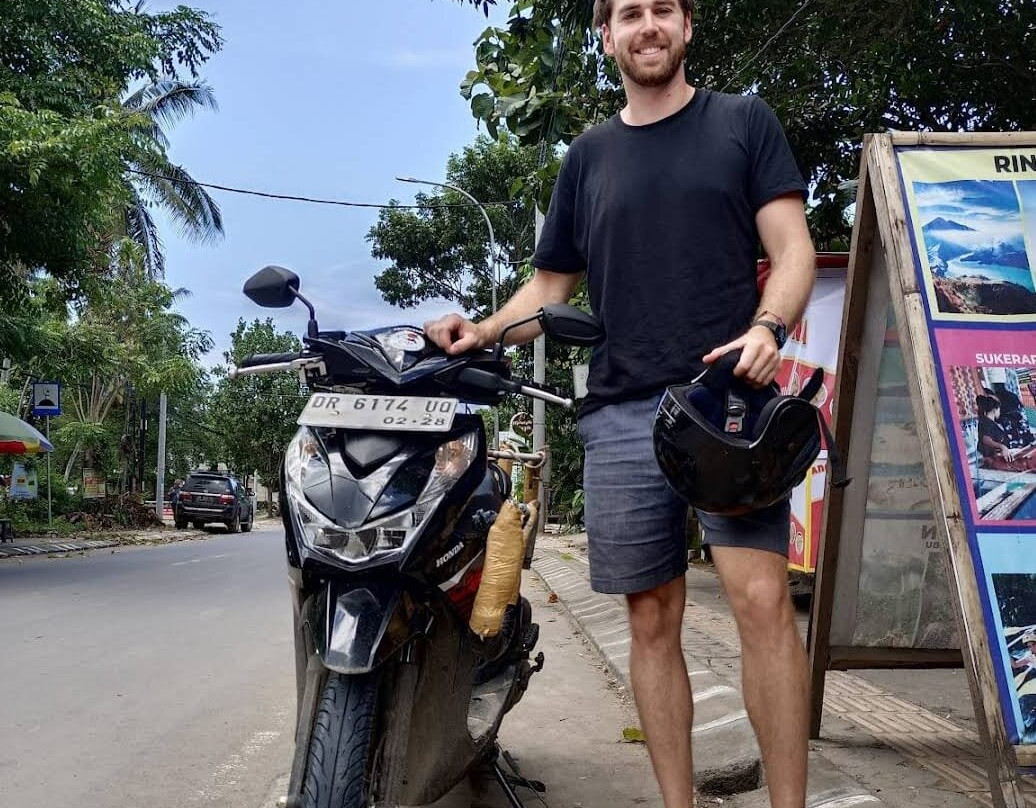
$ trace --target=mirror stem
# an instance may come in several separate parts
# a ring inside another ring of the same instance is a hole
[[[315,307],[296,289],[291,289],[292,294],[307,307],[309,314],[309,320],[307,324],[307,336],[310,338],[317,338],[319,335],[319,327],[315,315]]]
[[[506,334],[513,329],[537,320],[542,316],[542,308],[536,314],[508,325],[502,332],[494,353],[494,359],[498,361],[502,358]]]

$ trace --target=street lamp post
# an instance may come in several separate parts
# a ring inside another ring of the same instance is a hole
[[[466,198],[479,209],[485,221],[489,233],[492,306],[492,313],[496,313],[498,309],[497,289],[498,285],[497,252],[494,232],[491,221],[485,208],[476,198],[462,188],[446,183],[418,179],[413,177],[395,177],[400,181],[409,183],[422,184],[453,190]],[[494,423],[494,445],[499,446],[499,417],[495,407],[493,411]]]
[[[418,184],[423,184],[445,188],[455,191],[470,200],[480,211],[485,221],[489,233],[491,269],[492,310],[495,315],[498,308],[497,292],[498,280],[495,234],[488,213],[482,204],[467,191],[451,184],[418,179],[411,177],[395,177],[399,181]]]

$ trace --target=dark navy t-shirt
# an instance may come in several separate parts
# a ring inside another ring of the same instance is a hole
[[[582,134],[572,143],[564,159],[533,261],[537,268],[563,273],[586,271],[592,310],[603,322],[607,340],[593,351],[583,413],[610,402],[651,396],[671,384],[690,379],[702,369],[701,356],[744,332],[757,308],[756,265],[758,237],[754,216],[760,207],[782,194],[805,191],[805,186],[779,122],[762,99],[697,89],[690,102],[673,115],[645,126],[628,126],[618,115]]]

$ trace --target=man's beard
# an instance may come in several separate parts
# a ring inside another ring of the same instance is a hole
[[[622,74],[634,83],[643,87],[659,87],[668,84],[683,67],[686,53],[686,44],[681,41],[680,46],[675,49],[668,47],[668,43],[664,46],[668,59],[657,66],[646,67],[638,63],[632,48],[628,51],[616,50],[616,59]]]

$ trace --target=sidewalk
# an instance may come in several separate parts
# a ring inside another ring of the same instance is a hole
[[[170,523],[165,526],[133,529],[84,532],[83,536],[44,536],[16,537],[13,542],[0,542],[0,559],[45,555],[54,556],[117,547],[161,544],[179,541],[204,539],[228,534],[220,529],[210,530],[190,528],[178,530]],[[255,524],[258,529],[266,520],[258,519]]]
[[[987,776],[982,762],[966,676],[963,671],[831,671],[827,673],[821,739],[810,742],[810,778],[807,802],[809,808],[863,806],[867,808],[975,808],[976,803],[992,807]],[[703,795],[702,804],[723,802],[746,808],[768,806],[757,746],[741,699],[739,646],[735,624],[715,573],[710,566],[692,566],[688,573],[683,645],[694,692],[695,712],[693,729],[696,783]],[[539,536],[532,568],[562,603],[621,684],[629,691],[629,634],[623,598],[595,593],[590,589],[585,534]],[[1023,784],[1027,802],[1036,807],[1036,784],[1027,779]],[[800,612],[799,625],[804,637],[809,616]]]

